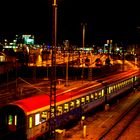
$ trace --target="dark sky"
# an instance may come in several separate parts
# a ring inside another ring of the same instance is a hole
[[[139,4],[133,2],[129,3],[128,1],[124,2],[117,0],[113,1],[93,0],[57,0],[58,6],[58,42],[62,42],[63,40],[68,39],[71,43],[76,44],[82,42],[82,28],[81,23],[86,23],[86,43],[94,43],[105,42],[106,39],[133,41],[137,38],[138,30],[135,28],[139,26],[140,20],[140,16]],[[20,1],[14,0],[0,0],[0,23],[1,21],[0,30],[0,39],[13,37],[16,34],[35,34],[35,40],[41,40],[47,42],[51,42],[52,22],[52,0],[18,0]]]

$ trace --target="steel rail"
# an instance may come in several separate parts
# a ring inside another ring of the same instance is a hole
[[[103,133],[105,134],[102,134],[99,138],[99,140],[103,140],[111,131],[112,130],[120,123],[120,120],[121,122],[124,118],[125,117],[129,114],[127,113],[131,113],[129,112],[132,111],[140,102],[140,98],[139,98],[132,104],[130,105],[132,106],[128,106],[130,107],[121,114],[121,115],[113,125],[108,129]],[[126,129],[128,126],[129,125],[130,125],[131,122],[135,119],[136,115],[131,119],[132,120],[128,123],[127,122],[127,126],[126,124],[125,126],[121,132],[119,132],[119,133],[115,139],[118,139]]]

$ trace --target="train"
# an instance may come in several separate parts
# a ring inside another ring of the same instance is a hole
[[[80,119],[82,115],[93,110],[102,105],[109,104],[111,100],[117,97],[127,91],[134,88],[134,87],[139,85],[140,77],[139,71],[132,71],[125,74],[118,74],[113,77],[115,78],[104,78],[100,80],[93,81],[85,85],[75,88],[67,90],[61,91],[56,91],[56,128],[64,128],[65,125],[75,119]],[[30,97],[11,102],[0,108],[0,122],[0,139],[5,140],[10,138],[16,140],[36,140],[45,134],[49,132],[50,110],[50,97],[46,94],[37,95]]]

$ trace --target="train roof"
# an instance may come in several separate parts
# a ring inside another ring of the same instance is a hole
[[[40,108],[41,108],[49,104],[50,100],[48,95],[46,94],[40,94],[42,95],[37,95],[30,97],[15,101],[12,103],[10,104],[18,106],[24,110],[25,113],[26,111],[26,113],[37,109]]]
[[[18,106],[23,109],[25,113],[28,113],[38,109],[41,108],[45,107],[50,105],[50,98],[48,94],[39,94],[41,95],[37,95],[30,97],[15,101],[12,103],[10,104]],[[74,90],[68,90],[63,92],[61,91],[62,92],[57,92],[56,95],[56,102],[62,102],[70,99],[71,100],[79,96],[83,96],[87,94],[86,92],[90,92],[92,90],[94,85],[91,86],[83,88],[82,87]],[[97,84],[96,86],[97,90],[99,90],[99,88],[101,85],[102,84],[98,84],[98,88],[97,88]]]

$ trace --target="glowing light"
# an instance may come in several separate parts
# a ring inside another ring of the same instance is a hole
[[[117,48],[116,47],[116,51],[119,51],[121,49]]]

